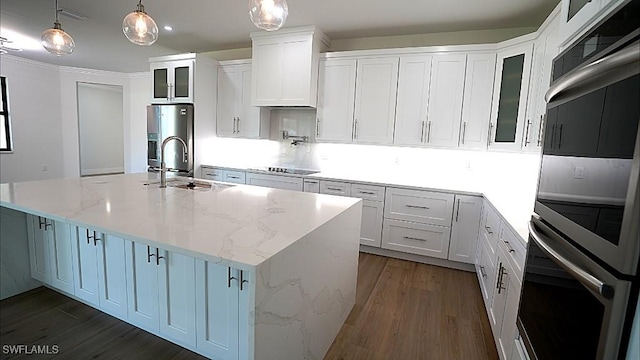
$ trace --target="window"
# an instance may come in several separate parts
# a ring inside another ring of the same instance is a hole
[[[11,152],[13,149],[12,145],[11,132],[10,119],[8,107],[9,107],[8,101],[7,90],[6,77],[0,77],[1,88],[0,107],[0,152]]]

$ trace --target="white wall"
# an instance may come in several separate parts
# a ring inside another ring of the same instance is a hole
[[[129,108],[128,127],[125,122],[125,172],[130,173],[145,172],[147,168],[147,138],[146,115],[146,106],[149,105],[151,96],[151,78],[149,72],[144,73],[130,74]]]
[[[9,182],[57,178],[64,177],[64,163],[62,151],[62,138],[60,92],[60,73],[57,66],[50,65],[6,55],[2,55],[0,63],[0,75],[7,77],[10,115],[12,123],[12,130],[14,150],[12,153],[0,153],[0,182]],[[47,171],[42,171],[45,166]]]
[[[121,86],[117,86],[77,82],[78,104],[79,139],[80,147],[80,167],[81,175],[94,175],[124,172],[124,143],[123,136],[124,132],[123,123],[123,90]]]

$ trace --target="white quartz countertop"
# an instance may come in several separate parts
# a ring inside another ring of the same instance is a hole
[[[151,173],[133,174],[0,184],[0,205],[9,208],[88,228],[137,242],[248,270],[268,259],[347,209],[359,203],[358,199],[240,185],[203,191],[191,190],[169,187],[162,189],[158,187],[159,174]]]
[[[528,226],[534,207],[537,184],[537,177],[528,174],[524,176],[506,171],[500,174],[493,172],[479,174],[466,171],[450,172],[424,169],[392,171],[352,171],[344,169],[332,171],[324,171],[305,176],[289,174],[269,173],[273,175],[281,175],[323,180],[353,182],[382,186],[397,187],[448,192],[464,195],[484,196],[499,213],[525,244],[529,237]],[[216,165],[204,165],[210,167],[256,172],[252,167],[236,167],[226,164],[222,166]]]

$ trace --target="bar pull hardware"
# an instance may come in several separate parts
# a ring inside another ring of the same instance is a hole
[[[524,140],[524,146],[526,147],[530,142],[529,137],[530,127],[532,123],[531,122],[528,118],[525,131],[523,138]]]
[[[95,231],[93,231],[93,238],[94,246],[97,246],[97,241],[102,241],[102,239],[97,237],[97,235]]]
[[[463,122],[463,128],[462,137],[461,141],[462,139],[462,143],[463,145],[465,144],[465,140],[466,130],[467,122]]]
[[[481,275],[483,278],[487,277],[486,271],[484,267],[485,266],[480,266]]]
[[[243,284],[249,282],[248,280],[244,279],[244,271],[242,270],[240,270],[240,278],[239,282],[240,286],[240,291],[244,290],[243,289]]]
[[[427,135],[427,141],[425,142],[429,143],[430,141],[431,127],[432,121],[428,121],[427,126],[428,124]]]
[[[540,117],[540,121],[538,135],[537,142],[537,146],[541,146],[542,144],[542,140],[543,132],[545,117],[547,115],[541,115]]]
[[[151,257],[156,256],[156,254],[152,254],[150,251],[150,246],[147,246],[147,262],[150,263],[151,263]]]
[[[485,226],[485,228],[490,235],[494,234],[493,233],[493,232],[489,226]]]
[[[423,209],[427,209],[427,210],[431,208],[424,206],[413,205],[407,204],[409,205],[405,205],[406,207],[411,208]]]
[[[425,241],[428,241],[425,239],[417,238],[413,237],[403,236],[404,239],[409,240]]]
[[[240,122],[240,117],[238,117],[240,116],[236,117],[236,130],[237,128],[236,133],[239,134],[240,132],[239,126]]]
[[[318,117],[316,120],[316,137],[319,137],[319,125],[320,121]]]
[[[504,287],[503,278],[503,277],[506,273],[506,269],[502,266],[502,262],[500,265],[499,274],[499,278],[497,290],[499,295],[501,292],[501,290],[506,290],[506,287]]]
[[[156,265],[160,265],[160,259],[164,259],[166,257],[159,255],[159,250],[160,249],[156,248],[156,255],[155,253],[156,259]]]
[[[364,191],[359,191],[360,194],[372,195],[376,195],[375,194],[374,192]]]
[[[458,198],[457,201],[457,208],[455,220],[457,223],[459,218],[460,204],[460,200],[462,200]]]
[[[305,181],[305,183],[310,184],[318,184],[318,182],[316,181]]]
[[[421,126],[421,134],[420,141],[421,143],[424,142],[425,125],[426,122],[424,121],[422,121]]]
[[[227,178],[234,179],[239,179],[241,178],[237,176],[233,176],[229,175],[228,177],[227,175]]]
[[[87,229],[85,229],[86,231],[87,244],[90,244],[90,239],[94,239],[95,234],[94,232],[94,236],[91,236],[89,230]]]
[[[505,244],[509,252],[510,253],[516,252],[515,251],[515,250],[510,244],[508,241],[503,240],[503,241]]]
[[[39,224],[39,229],[42,229],[43,223],[44,225],[43,218],[39,216],[38,216]]]
[[[342,191],[342,189],[333,187],[327,187],[327,190],[336,191]]]
[[[357,139],[358,135],[358,119],[355,119],[354,124],[354,134],[353,138],[356,139]]]
[[[228,267],[228,288],[231,288],[231,284],[232,280],[239,280],[235,277],[231,276],[231,267]]]
[[[490,145],[492,143],[492,139],[493,127],[494,127],[493,123],[490,123],[489,129],[488,132],[488,144]]]
[[[561,124],[559,128],[559,134],[558,149],[562,148],[561,147],[562,139],[563,128],[563,124]]]

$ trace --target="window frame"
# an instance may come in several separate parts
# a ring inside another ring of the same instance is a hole
[[[0,82],[2,101],[2,108],[0,108],[0,115],[4,117],[4,121],[0,125],[4,127],[6,136],[6,147],[0,147],[0,152],[5,153],[9,153],[13,152],[13,148],[11,126],[7,86],[7,80],[5,76],[0,76]]]

